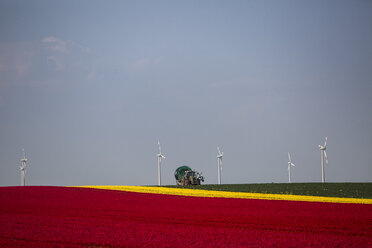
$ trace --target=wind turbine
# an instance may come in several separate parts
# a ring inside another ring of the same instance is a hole
[[[320,145],[317,146],[319,147],[321,154],[321,160],[322,176],[322,183],[326,182],[325,181],[325,177],[324,164],[324,157],[326,161],[326,164],[328,164],[328,160],[326,152],[326,149],[327,137],[325,137],[325,141],[324,146]]]
[[[218,164],[218,184],[221,184],[221,176],[222,166],[222,162],[223,152],[221,152],[219,147],[217,145],[218,156],[217,154]]]
[[[26,159],[24,149],[22,149],[23,157],[21,160],[21,164],[20,168],[21,174],[21,186],[25,186],[25,173],[26,167],[27,157]]]
[[[160,141],[158,141],[159,153],[157,154],[158,160],[158,184],[160,187],[161,183],[161,167],[162,159],[163,159],[167,158],[161,153],[161,148]]]
[[[288,160],[289,158],[288,165],[288,169],[289,183],[291,183],[291,166],[295,166],[294,163],[293,164],[290,156],[290,154],[288,151]]]

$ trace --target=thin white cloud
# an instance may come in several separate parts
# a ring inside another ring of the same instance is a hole
[[[145,69],[146,66],[150,63],[150,59],[148,58],[143,58],[138,60],[133,64],[133,68],[136,70],[141,70]]]
[[[163,60],[163,57],[159,57],[154,60],[154,64],[157,65],[161,64]]]
[[[41,40],[45,43],[53,43],[58,41],[58,39],[54,37],[45,37],[45,38]]]
[[[90,49],[72,41],[65,41],[52,36],[43,38],[39,41],[34,41],[7,43],[0,43],[0,81],[5,82],[19,82],[21,78],[24,81],[37,81],[42,82],[69,81],[94,78],[92,71],[92,60],[90,56]]]
[[[132,69],[136,71],[142,71],[146,69],[151,67],[152,66],[161,64],[163,60],[163,57],[159,57],[155,59],[151,59],[151,58],[146,57],[144,58],[139,59],[132,64]]]
[[[2,72],[0,76],[1,81],[12,81],[12,78],[22,78],[28,75],[31,71],[35,70],[36,65],[35,56],[38,50],[37,42],[31,42],[4,43],[0,43],[0,58],[1,70]]]
[[[94,80],[96,78],[96,74],[97,74],[95,69],[91,69],[93,70],[87,75],[86,79],[89,80]]]
[[[17,64],[16,67],[16,71],[18,76],[23,76],[27,74],[28,68],[27,64]]]
[[[52,51],[58,52],[65,53],[69,52],[69,49],[66,42],[63,41],[54,37],[47,37],[42,40],[43,43],[47,44],[47,49],[51,50]]]

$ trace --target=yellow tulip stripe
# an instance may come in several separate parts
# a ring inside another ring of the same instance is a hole
[[[280,200],[296,201],[317,202],[342,203],[372,204],[372,199],[348,198],[333,197],[311,196],[296,195],[276,194],[252,193],[237,192],[217,191],[203,190],[195,189],[173,188],[162,187],[140,186],[100,186],[75,186],[78,187],[100,189],[115,190],[132,192],[143,193],[163,194],[184,196],[205,197],[231,198],[250,199]]]

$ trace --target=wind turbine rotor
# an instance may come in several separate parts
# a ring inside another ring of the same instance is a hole
[[[159,153],[156,155],[160,158],[165,159],[166,158],[161,152],[161,147],[159,139],[158,141],[158,145]]]
[[[326,162],[327,165],[328,163],[328,158],[326,152],[327,137],[325,137],[324,150],[324,155]]]
[[[222,153],[219,147],[220,146],[217,146],[217,150],[218,154],[217,156],[218,162],[217,166],[218,164],[218,184],[221,184],[221,175],[222,167],[222,163],[223,151]]]
[[[22,157],[21,162],[26,163],[27,162],[27,158],[25,156],[25,152],[23,147],[22,151],[23,159]]]
[[[291,157],[289,151],[288,154],[288,182],[291,183],[291,166],[295,166],[294,163],[292,163]]]
[[[159,153],[158,155],[157,153],[157,157],[164,158],[165,159],[166,158],[163,154]]]
[[[222,155],[221,154],[221,152],[219,146],[217,146],[218,156]]]
[[[163,159],[167,158],[161,153],[161,147],[159,139],[158,141],[158,145],[159,153],[157,154],[158,160],[158,184],[160,187],[161,183],[161,167],[162,159]]]
[[[221,158],[221,160],[223,156],[223,152],[221,152],[219,147],[217,145],[217,149],[218,153],[217,158]]]
[[[289,166],[295,166],[294,163],[292,163],[291,157],[289,151],[288,153],[288,162]]]
[[[25,186],[25,179],[26,167],[27,157],[26,159],[24,148],[22,148],[22,152],[23,158],[21,160],[21,164],[19,168],[20,168],[21,174],[21,186]]]
[[[161,148],[160,141],[158,139],[158,144],[159,154],[161,154]]]
[[[324,164],[324,159],[327,165],[328,163],[328,158],[326,153],[327,137],[325,137],[325,139],[324,146],[320,145],[317,146],[319,147],[321,154],[321,160],[322,176],[322,183],[326,182],[325,181],[325,177]]]
[[[325,141],[324,145],[318,145],[319,149],[322,150],[326,150],[327,138],[328,137],[325,137]]]

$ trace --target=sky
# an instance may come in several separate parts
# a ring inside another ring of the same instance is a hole
[[[263,1],[207,1],[161,1],[98,1],[0,0],[0,186],[20,185],[21,177],[19,167],[24,147],[28,160],[26,174],[26,185],[157,185],[158,139],[166,158],[162,164],[162,184],[175,184],[174,172],[178,166],[187,165],[205,175],[205,184],[217,184],[217,145],[224,152],[222,170],[222,183],[288,183],[288,151],[295,165],[291,170],[292,182],[321,182],[321,158],[318,146],[328,136],[327,151],[329,164],[325,166],[326,182],[372,182],[372,2],[367,0]]]

